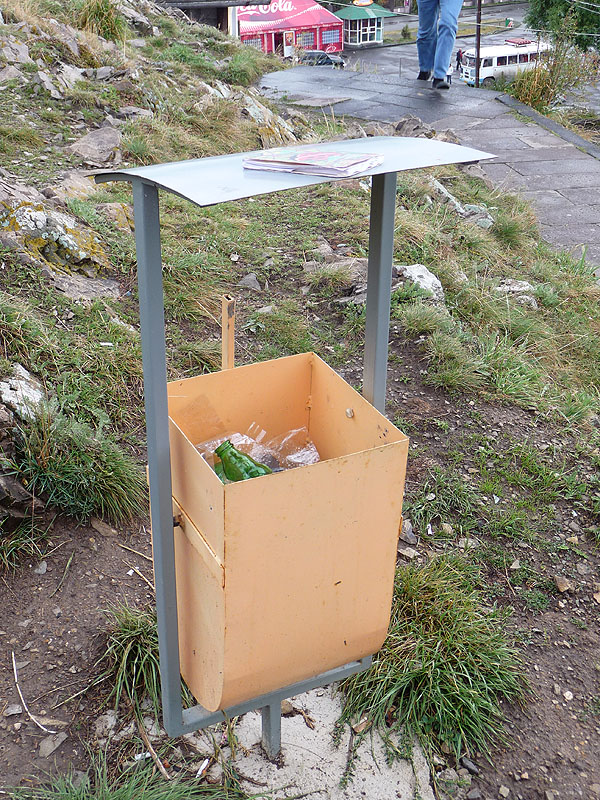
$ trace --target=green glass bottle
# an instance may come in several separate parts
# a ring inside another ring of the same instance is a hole
[[[269,474],[273,471],[269,467],[254,460],[248,455],[241,452],[234,447],[228,439],[216,448],[215,453],[221,460],[224,474],[230,481],[238,481]]]

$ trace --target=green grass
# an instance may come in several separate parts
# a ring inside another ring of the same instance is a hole
[[[18,434],[15,464],[18,475],[31,492],[46,499],[47,503],[83,521],[94,515],[105,517],[114,522],[125,520],[146,510],[146,484],[143,473],[133,457],[129,456],[113,441],[107,438],[99,428],[95,430],[88,425],[63,414],[54,406],[48,406],[40,410],[35,420],[21,427]]]
[[[149,701],[157,718],[160,710],[160,674],[156,609],[139,610],[126,604],[111,607],[106,613],[108,621],[106,644],[103,654],[95,666],[99,671],[91,685],[105,684],[111,687],[107,699],[117,710],[122,703],[139,715],[143,701]],[[194,704],[193,696],[182,682],[182,698],[185,705],[190,706]]]
[[[410,566],[398,569],[389,634],[371,669],[343,682],[344,702],[342,721],[354,722],[366,715],[385,740],[390,757],[399,754],[392,735],[404,731],[418,736],[426,752],[430,755],[445,745],[457,756],[478,752],[489,755],[492,744],[507,740],[501,701],[522,699],[525,691],[524,670],[516,651],[509,643],[506,631],[506,615],[494,608],[485,608],[480,595],[472,587],[472,568],[455,559],[437,558],[424,567]]]
[[[113,0],[85,0],[80,7],[77,22],[78,26],[104,38],[116,42],[121,42],[126,38],[128,27],[124,17],[119,11],[116,4]]]
[[[11,530],[7,519],[0,523],[0,573],[14,571],[23,560],[28,559],[36,560],[43,556],[43,550],[42,546],[47,536],[47,530],[41,529],[33,519],[25,520]]]
[[[21,124],[16,124],[10,125],[0,124],[0,153],[9,156],[22,155],[22,149],[37,149],[43,145],[43,138],[34,130]]]
[[[168,781],[156,771],[151,764],[126,767],[118,771],[109,766],[106,754],[90,754],[91,764],[83,780],[74,774],[47,779],[42,784],[6,790],[8,795],[12,800],[142,800],[215,800],[246,800],[247,794],[241,790],[235,772],[231,769],[225,771],[226,780],[223,785],[214,785],[198,782],[190,778],[181,777]]]

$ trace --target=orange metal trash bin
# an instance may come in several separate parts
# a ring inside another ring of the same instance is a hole
[[[168,388],[172,478],[174,508],[182,523],[174,529],[181,673],[196,698],[208,711],[221,710],[376,652],[383,643],[389,622],[408,445],[408,439],[316,355],[307,353],[170,383]],[[322,458],[319,463],[224,486],[194,445],[229,431],[244,431],[255,421],[272,437],[305,425]]]

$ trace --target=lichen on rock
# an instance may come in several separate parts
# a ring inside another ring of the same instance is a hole
[[[18,243],[28,254],[44,264],[66,272],[78,271],[90,276],[96,275],[100,269],[109,267],[110,261],[96,233],[79,228],[75,219],[67,214],[53,210],[48,210],[41,205],[28,202],[0,202],[0,230],[15,232]]]

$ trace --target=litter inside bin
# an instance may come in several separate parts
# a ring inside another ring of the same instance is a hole
[[[320,457],[314,442],[310,441],[306,427],[291,430],[278,436],[269,439],[265,430],[256,423],[251,423],[246,433],[236,432],[226,432],[212,439],[200,443],[195,446],[213,470],[218,460],[214,454],[215,449],[225,440],[229,440],[240,451],[250,456],[256,461],[266,465],[274,472],[291,469],[316,463],[320,461]]]

